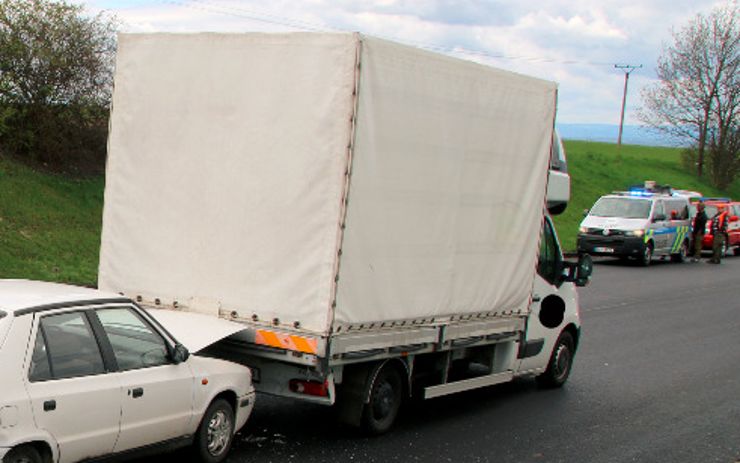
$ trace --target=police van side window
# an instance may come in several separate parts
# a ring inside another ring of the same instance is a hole
[[[653,215],[653,220],[658,220],[658,219],[662,220],[665,216],[665,210],[664,206],[663,201],[657,201],[655,204]]]

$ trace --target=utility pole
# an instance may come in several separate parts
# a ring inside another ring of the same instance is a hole
[[[620,69],[624,70],[624,76],[625,74],[623,97],[622,101],[620,122],[618,135],[617,146],[620,147],[622,139],[625,110],[625,109],[629,75],[633,71],[637,69],[642,68],[642,64],[638,65],[632,65],[626,64],[622,65],[618,64],[613,65],[616,69]]]

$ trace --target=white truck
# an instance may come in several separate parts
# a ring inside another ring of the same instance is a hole
[[[250,366],[257,391],[338,406],[342,420],[378,434],[390,429],[405,396],[431,398],[508,381],[519,376],[537,376],[544,385],[559,386],[567,379],[581,332],[575,287],[589,281],[589,261],[565,262],[546,209],[548,184],[557,197],[551,203],[560,211],[567,200],[568,174],[549,175],[557,91],[553,83],[357,34],[300,33],[298,34],[136,34],[120,36],[110,130],[99,278],[100,288],[124,294],[147,306],[203,313],[243,324],[244,330],[215,345],[210,352]]]

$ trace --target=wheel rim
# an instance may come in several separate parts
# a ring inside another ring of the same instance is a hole
[[[387,380],[386,380],[379,384],[374,395],[372,407],[373,413],[373,417],[377,420],[383,420],[391,415],[395,406],[395,400],[396,394],[393,385]]]
[[[565,343],[561,343],[558,347],[553,364],[553,376],[558,381],[562,381],[567,375],[570,368],[572,356],[569,347]]]
[[[231,424],[228,416],[223,410],[218,410],[211,418],[208,424],[207,433],[207,445],[209,454],[213,456],[219,456],[226,450],[231,436]]]

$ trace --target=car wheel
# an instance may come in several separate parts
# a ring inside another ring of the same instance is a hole
[[[638,261],[640,265],[645,266],[649,266],[651,262],[653,255],[653,244],[648,242],[644,247],[642,254],[638,257]]]
[[[733,253],[736,256],[740,256],[740,245],[739,245],[734,248]]]
[[[672,262],[681,263],[685,261],[688,254],[688,242],[684,241],[680,247],[679,252],[680,253],[674,254],[671,257]]]
[[[24,445],[12,449],[9,453],[6,454],[2,461],[4,463],[42,463],[42,459],[38,451],[33,447],[29,445]]]
[[[403,396],[403,380],[398,370],[388,363],[380,369],[371,387],[369,401],[364,406],[362,418],[362,428],[367,434],[378,435],[385,433],[391,428],[398,414]]]
[[[539,386],[547,388],[554,388],[561,387],[567,380],[571,372],[575,350],[575,343],[572,334],[567,331],[563,331],[560,335],[553,349],[546,371],[537,377],[536,380]]]
[[[211,403],[203,417],[195,438],[194,444],[202,461],[206,463],[218,463],[224,460],[231,446],[234,433],[234,412],[230,404],[226,401],[222,399],[218,399]]]

